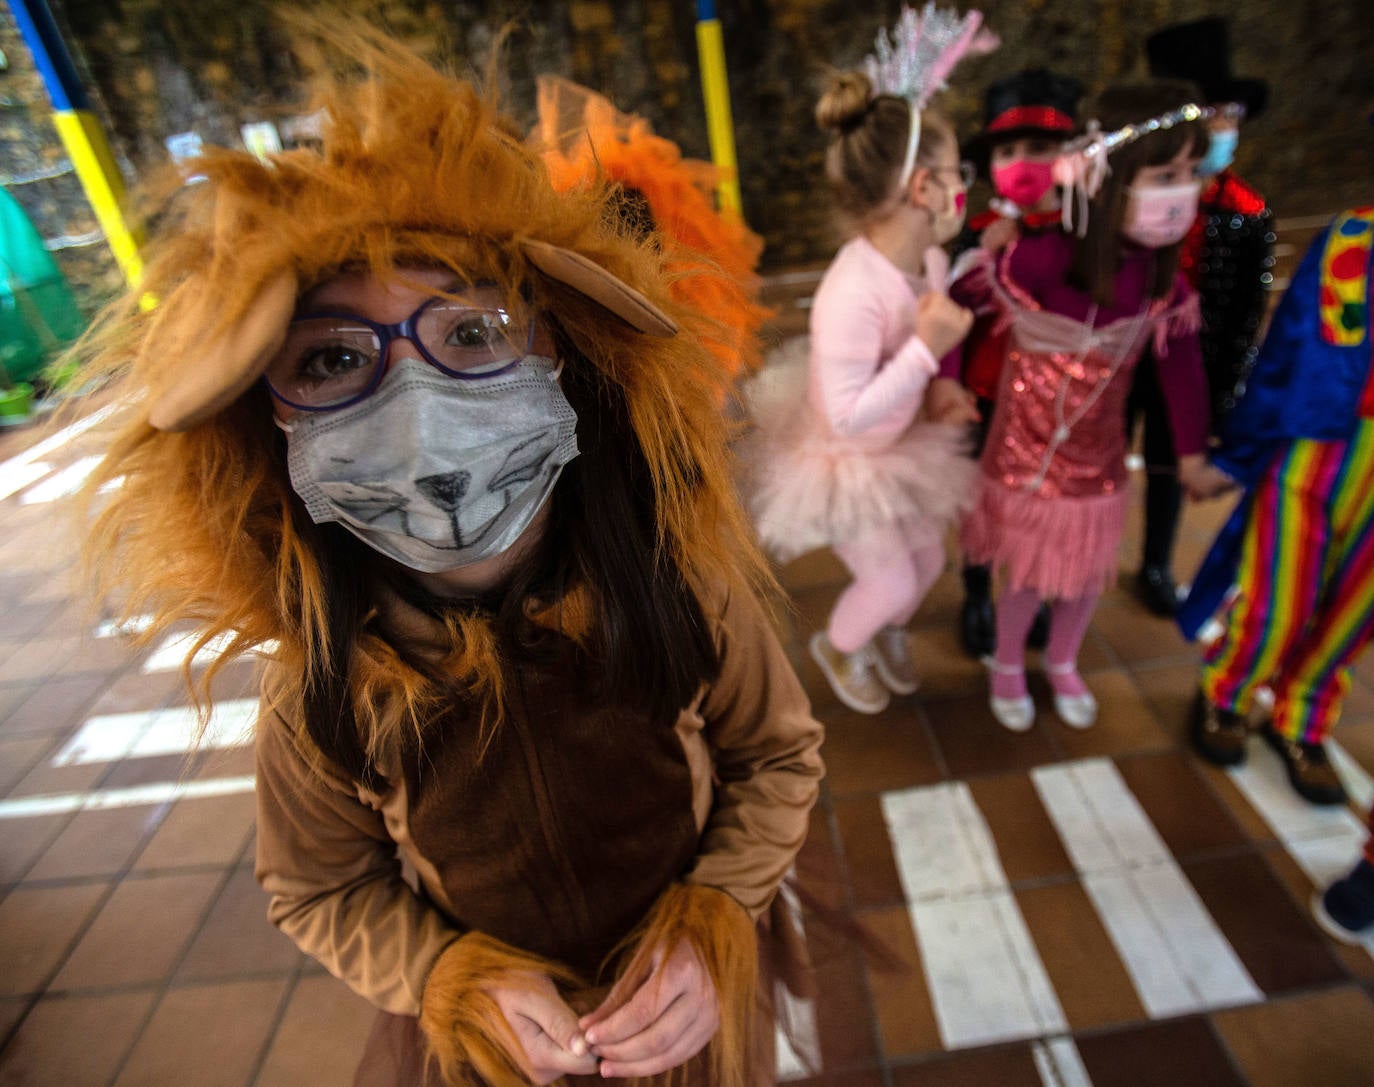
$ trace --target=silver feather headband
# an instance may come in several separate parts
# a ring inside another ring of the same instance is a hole
[[[910,109],[909,137],[902,168],[900,188],[905,188],[913,172],[921,131],[920,111],[937,91],[946,86],[947,77],[965,55],[990,52],[1000,44],[997,35],[981,28],[983,15],[974,9],[961,17],[953,8],[937,9],[933,0],[929,0],[920,15],[912,8],[904,4],[898,20],[891,31],[879,30],[875,40],[874,53],[865,58],[864,69],[878,94],[886,94],[904,98]]]

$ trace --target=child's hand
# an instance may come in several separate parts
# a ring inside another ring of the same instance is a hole
[[[998,218],[983,230],[979,239],[979,246],[984,250],[991,253],[998,253],[1017,238],[1019,231],[1017,221],[1007,218]]]
[[[925,399],[926,418],[934,422],[948,424],[970,424],[978,422],[981,418],[974,395],[958,382],[946,377],[937,377],[929,385]]]
[[[1236,481],[1221,469],[1206,461],[1203,455],[1196,454],[1179,458],[1179,480],[1191,500],[1198,501],[1217,497],[1236,487]]]
[[[588,1041],[602,1061],[600,1071],[604,1078],[628,1078],[653,1076],[683,1064],[706,1046],[720,1026],[720,1011],[716,991],[707,970],[689,943],[683,940],[668,954],[661,948],[652,958],[652,970],[624,1004],[616,1007],[611,996],[597,1010],[580,1020]]]
[[[973,322],[972,312],[950,300],[945,293],[949,264],[948,255],[939,247],[929,247],[924,256],[925,276],[929,290],[918,300],[915,318],[915,334],[924,342],[936,359],[943,357],[965,338]]]
[[[485,990],[499,1008],[523,1050],[525,1061],[535,1084],[549,1084],[567,1075],[594,1075],[598,1066],[597,1058],[592,1055],[574,1012],[562,999],[553,984],[546,976],[524,978],[525,983],[510,987],[492,986]]]
[[[975,318],[972,312],[954,302],[945,295],[932,290],[921,297],[917,305],[915,324],[915,333],[926,345],[938,360],[964,340]]]

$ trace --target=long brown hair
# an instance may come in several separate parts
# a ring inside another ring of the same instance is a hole
[[[490,727],[500,724],[508,664],[528,638],[529,600],[568,603],[556,625],[596,663],[606,694],[661,720],[682,706],[718,666],[707,620],[724,592],[772,584],[734,493],[724,422],[717,406],[718,370],[695,331],[698,318],[670,296],[661,253],[619,226],[605,186],[555,193],[539,156],[523,146],[490,97],[374,31],[352,26],[319,33],[333,45],[341,73],[324,77],[318,101],[327,119],[321,148],[289,151],[261,163],[245,152],[213,149],[195,163],[199,183],[163,182],[160,226],[140,289],[109,308],[80,350],[89,377],[116,381],[124,406],[117,431],[84,496],[98,510],[85,553],[96,591],[126,613],[152,616],[147,641],[179,622],[194,622],[205,640],[224,635],[230,656],[272,643],[285,689],[275,693],[289,720],[301,722],[302,741],[363,781],[409,737],[419,738],[456,695],[472,702]],[[197,342],[250,313],[263,283],[289,268],[305,291],[348,267],[392,282],[414,265],[445,267],[467,281],[493,281],[528,296],[554,322],[584,451],[555,489],[550,547],[517,573],[509,602],[435,611],[449,633],[441,661],[421,661],[368,620],[376,558],[338,526],[314,526],[290,484],[282,440],[261,384],[184,433],[158,430],[149,423],[149,402],[173,371],[198,365]],[[638,334],[587,297],[535,271],[520,244],[534,238],[570,251],[634,286],[686,331],[670,340]],[[208,699],[213,667],[193,694]]]
[[[1207,149],[1209,138],[1204,122],[1192,121],[1147,134],[1111,153],[1109,160],[1110,172],[1088,209],[1086,234],[1076,244],[1070,282],[1090,294],[1098,305],[1111,306],[1114,302],[1114,280],[1121,263],[1121,230],[1130,186],[1141,167],[1165,165],[1187,147],[1200,157]],[[1201,104],[1200,92],[1184,81],[1155,81],[1115,85],[1102,92],[1089,115],[1096,118],[1104,131],[1112,131],[1132,123],[1140,123],[1193,102]],[[1163,298],[1171,291],[1179,266],[1182,242],[1155,252],[1151,298]]]

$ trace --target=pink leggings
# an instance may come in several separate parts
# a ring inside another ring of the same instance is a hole
[[[1029,588],[1003,591],[997,605],[997,640],[995,659],[1004,668],[1001,674],[994,674],[994,693],[1006,697],[1014,697],[1024,692],[1024,679],[1005,670],[1024,668],[1025,642],[1041,602],[1040,592]],[[1062,669],[1074,667],[1100,593],[1092,592],[1076,598],[1056,601],[1051,605],[1049,641],[1045,653],[1045,662],[1053,668]],[[1058,677],[1051,674],[1051,682],[1061,694],[1078,694],[1081,682],[1062,675]]]
[[[924,543],[894,525],[851,543],[834,545],[833,549],[851,572],[853,580],[837,600],[829,618],[827,634],[832,645],[841,652],[852,653],[866,645],[881,628],[888,626],[905,626],[943,569],[945,558],[943,544],[938,539]]]

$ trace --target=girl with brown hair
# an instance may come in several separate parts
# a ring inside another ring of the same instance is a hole
[[[88,494],[103,506],[89,540],[100,587],[153,620],[148,639],[179,621],[268,657],[257,733],[257,868],[275,925],[380,1009],[358,1084],[544,1084],[567,1076],[730,1085],[772,1082],[770,994],[759,986],[760,941],[780,934],[775,895],[804,838],[819,781],[821,732],[755,595],[769,581],[733,495],[713,362],[692,312],[672,302],[658,250],[618,225],[606,187],[555,193],[543,164],[486,97],[380,35],[326,30],[349,75],[325,80],[323,147],[256,158],[215,148],[193,164],[201,179],[170,194],[142,287],[109,312],[90,344],[92,370],[121,380],[123,421]]]
[[[1207,148],[1207,133],[1186,85],[1159,83],[1109,88],[1098,100],[1093,131],[1057,168],[1059,179],[1069,184],[1068,224],[1077,235],[1052,231],[1018,240],[996,255],[974,250],[966,273],[951,289],[952,298],[985,311],[997,311],[1012,334],[996,406],[981,461],[983,480],[979,503],[965,525],[964,544],[971,559],[1002,566],[1007,584],[997,608],[997,647],[991,662],[991,711],[1000,724],[1016,732],[1031,728],[1036,716],[1023,673],[1026,635],[1042,601],[1051,601],[1051,626],[1045,661],[1057,715],[1073,728],[1095,724],[1097,703],[1077,672],[1077,655],[1099,594],[1115,579],[1126,498],[1123,411],[1133,369],[1148,342],[1155,347],[1185,485],[1202,467],[1206,427],[1206,392],[1199,357],[1196,295],[1178,275],[1178,251],[1197,210],[1196,164]],[[1089,201],[1082,181],[1102,182]]]

